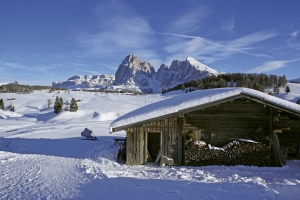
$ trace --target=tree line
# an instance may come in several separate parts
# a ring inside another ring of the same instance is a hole
[[[35,90],[48,90],[52,91],[59,90],[63,90],[60,88],[54,88],[50,86],[32,86],[26,85],[12,84],[9,84],[5,85],[1,85],[0,88],[0,93],[15,93],[28,94],[34,91]]]
[[[243,73],[233,73],[231,74],[227,73],[225,74],[221,74],[217,76],[208,76],[208,77],[196,80],[192,80],[188,82],[180,84],[174,87],[167,89],[162,88],[162,93],[174,90],[185,90],[185,88],[195,88],[199,90],[216,88],[233,87],[244,87],[254,89],[263,92],[269,88],[273,88],[273,93],[278,93],[280,87],[284,87],[287,83],[287,80],[285,75],[282,76],[262,74],[252,73],[253,74]]]

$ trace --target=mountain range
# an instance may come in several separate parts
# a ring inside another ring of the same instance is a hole
[[[217,71],[203,64],[191,57],[187,57],[185,61],[173,60],[169,68],[166,64],[161,64],[159,68],[156,72],[153,66],[149,62],[140,60],[137,56],[130,54],[123,59],[116,72],[115,75],[77,75],[70,77],[67,81],[53,82],[51,86],[55,87],[71,89],[86,88],[99,88],[112,90],[123,89],[128,89],[135,90],[146,93],[151,93],[160,92],[162,88],[168,89],[182,83],[197,79],[204,78],[208,76],[220,74]]]

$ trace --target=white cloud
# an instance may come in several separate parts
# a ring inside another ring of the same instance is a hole
[[[231,48],[241,48],[246,50],[250,48],[246,46],[263,41],[274,37],[278,35],[279,34],[275,32],[261,31],[259,32],[258,32],[241,37],[230,42],[226,45],[229,46]]]
[[[298,35],[298,31],[295,31],[291,33],[291,37],[297,37]]]
[[[175,57],[178,59],[188,56],[188,55],[200,60],[206,63],[210,63],[214,62],[218,60],[227,59],[236,54],[245,54],[258,57],[271,57],[263,54],[256,53],[252,53],[250,50],[254,47],[251,46],[257,43],[277,36],[279,34],[275,33],[266,31],[262,31],[241,37],[231,41],[215,41],[204,38],[203,37],[178,34],[168,33],[164,33],[176,37],[176,39],[170,40],[164,50],[170,54],[167,59],[168,62]]]
[[[293,60],[288,60],[274,61],[270,61],[266,62],[262,65],[254,68],[247,71],[247,73],[261,73],[265,72],[274,71],[274,70],[282,68],[287,66],[288,63],[294,62],[300,60],[300,59],[295,59]]]
[[[298,34],[299,32],[297,31],[295,31],[290,34],[290,38],[286,40],[287,45],[291,48],[294,49],[300,50],[300,43],[298,38]]]
[[[190,10],[186,10],[184,13],[180,13],[179,16],[181,17],[177,18],[173,23],[172,22],[169,28],[169,32],[183,33],[187,33],[200,29],[204,18],[205,20],[210,14],[211,13],[209,8],[205,6],[199,6]]]
[[[221,29],[227,31],[232,32],[235,27],[235,18],[233,17],[229,18],[231,19],[226,20],[222,20],[221,23]]]
[[[3,59],[7,56],[12,53],[12,51],[8,53],[6,53],[6,54],[2,56],[2,60]]]
[[[27,67],[23,65],[18,63],[4,62],[0,62],[0,66],[12,68],[23,69],[27,68]]]
[[[93,33],[80,33],[77,39],[78,44],[84,48],[83,57],[103,58],[112,57],[124,57],[129,54],[142,54],[146,58],[150,58],[149,62],[152,64],[151,59],[155,58],[157,60],[159,57],[152,48],[156,41],[153,35],[153,30],[147,21],[141,17],[136,15],[132,8],[120,2],[117,3],[113,2],[108,3],[100,6],[96,9],[98,20],[96,31]]]

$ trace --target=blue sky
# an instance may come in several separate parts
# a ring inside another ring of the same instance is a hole
[[[141,59],[150,62],[156,70],[163,63],[169,66],[174,59],[183,60],[190,56],[218,71],[233,73],[262,73],[282,75],[286,75],[288,79],[300,78],[300,0],[281,1],[277,0],[212,0],[208,1],[192,0],[128,0],[124,1],[86,0],[18,0],[0,0],[0,82],[19,81],[23,84],[36,85],[51,85],[53,81],[67,80],[71,75],[98,74],[114,74],[122,60],[125,56],[132,53]]]

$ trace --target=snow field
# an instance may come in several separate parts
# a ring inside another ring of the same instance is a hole
[[[190,167],[186,166],[167,168],[160,168],[152,164],[134,166],[121,164],[116,162],[116,157],[118,150],[118,145],[114,145],[113,137],[125,137],[125,131],[109,134],[109,124],[116,118],[128,112],[143,106],[147,104],[175,96],[183,92],[177,91],[163,95],[157,94],[142,96],[104,94],[89,92],[72,92],[65,94],[62,90],[59,95],[45,91],[36,91],[31,94],[0,94],[6,106],[11,103],[5,99],[13,97],[17,99],[12,102],[16,109],[15,113],[0,111],[0,199],[153,199],[288,199],[298,199],[300,188],[300,161],[288,161],[287,166],[280,168],[238,166],[232,167],[222,166]],[[72,97],[84,100],[78,103],[79,109],[77,113],[64,112],[57,115],[53,113],[53,106],[56,96],[62,96],[64,101],[70,101]],[[300,97],[300,85],[290,85],[291,94],[279,94],[280,97],[293,101]],[[80,134],[86,126],[98,137],[97,141],[82,140]],[[51,99],[53,104],[49,110],[47,107],[47,99]]]

